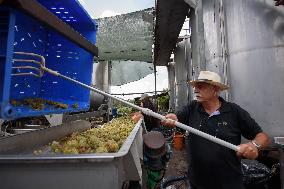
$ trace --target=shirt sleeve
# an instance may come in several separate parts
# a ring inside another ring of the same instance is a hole
[[[237,105],[238,120],[238,124],[241,130],[241,132],[242,136],[249,140],[250,140],[254,139],[256,135],[262,131],[261,127],[256,122],[250,115],[249,113]]]
[[[182,107],[181,109],[176,112],[177,117],[179,122],[180,122],[187,125],[189,123],[190,109],[190,103],[186,104],[188,105]]]

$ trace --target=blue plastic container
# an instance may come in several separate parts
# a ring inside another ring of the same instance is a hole
[[[15,55],[14,52],[26,52],[39,54],[45,57],[46,61],[46,67],[54,70],[60,73],[89,85],[91,84],[92,71],[93,65],[93,55],[51,29],[44,26],[38,21],[23,13],[10,8],[0,6],[0,104],[0,117],[3,119],[15,119],[20,117],[35,116],[47,114],[51,114],[89,110],[89,99],[90,91],[82,87],[64,79],[45,73],[42,78],[31,76],[14,76],[11,74],[26,72],[36,74],[36,70],[30,69],[16,69],[11,67],[27,65],[35,65],[31,63],[13,62],[13,58],[22,59],[30,59],[31,57],[20,55]],[[71,26],[91,42],[95,44],[96,38],[97,25],[89,16],[76,0],[60,1],[56,1],[40,0],[39,2],[60,18]],[[42,107],[38,109],[33,108],[28,104],[22,103],[27,99],[43,99],[66,105],[66,108],[61,108],[44,102]],[[36,57],[32,59],[39,60]]]

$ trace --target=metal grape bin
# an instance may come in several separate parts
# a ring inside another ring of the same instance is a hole
[[[142,157],[142,118],[135,126],[122,146],[117,153],[99,153],[89,154],[67,155],[54,155],[50,154],[34,155],[33,151],[55,140],[57,140],[76,131],[78,132],[86,130],[91,127],[90,123],[86,121],[77,121],[50,128],[30,132],[4,138],[0,138],[0,172],[1,188],[9,188],[50,189],[61,188],[76,189],[80,188],[87,189],[92,189],[96,188],[105,189],[120,189],[125,181],[137,181],[141,180],[142,172],[140,161]]]

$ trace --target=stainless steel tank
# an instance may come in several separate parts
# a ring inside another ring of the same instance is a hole
[[[284,99],[283,101],[284,90],[284,11],[283,7],[274,7],[274,1],[252,0],[248,1],[244,0],[238,1],[231,0],[226,2],[225,7],[226,12],[227,30],[229,57],[228,55],[229,65],[229,72],[231,76],[232,96],[232,100],[238,103],[249,111],[271,136],[277,136],[284,135],[283,123],[284,119],[283,113],[284,109]]]
[[[183,106],[188,103],[188,102],[191,98],[191,88],[188,84],[188,80],[191,80],[191,66],[190,62],[191,54],[191,46],[190,41],[187,39],[178,43],[174,52],[174,57],[175,65],[174,63],[175,79],[175,87],[174,85],[175,91],[175,109],[177,110],[181,108]]]
[[[262,0],[214,0],[212,1],[203,1],[203,9],[205,36],[205,44],[207,51],[207,62],[206,66],[208,70],[212,69],[222,74],[223,70],[222,48],[226,50],[225,54],[227,59],[228,67],[227,72],[229,76],[230,94],[230,100],[238,104],[249,112],[270,136],[284,136],[284,130],[283,128],[284,118],[283,114],[284,110],[284,102],[283,98],[284,92],[284,14],[284,7],[278,7],[274,6],[274,1],[270,0],[266,1]],[[223,48],[221,43],[222,33],[222,21],[224,19],[225,42]],[[212,24],[206,25],[210,20]],[[223,2],[223,7],[219,5]],[[224,17],[222,18],[222,10]]]
[[[110,76],[109,65],[107,61],[102,61],[93,65],[92,84],[93,86],[103,91],[108,92],[109,92],[109,78]],[[96,110],[103,104],[107,104],[107,98],[102,95],[92,91],[90,93],[90,105],[91,109]]]

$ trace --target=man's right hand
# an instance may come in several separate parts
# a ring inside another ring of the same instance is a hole
[[[248,158],[246,159],[250,159],[252,160],[257,158],[259,154],[258,151],[258,149],[250,142],[248,143],[240,144],[239,146],[240,148],[238,152],[237,153],[238,156]]]
[[[177,116],[176,115],[171,113],[172,114],[168,114],[164,117],[166,117],[166,120],[161,121],[161,124],[165,126],[174,127],[175,127],[175,121],[177,121]]]
[[[142,116],[141,112],[136,112],[132,114],[132,119],[136,124],[138,122],[143,115]]]

